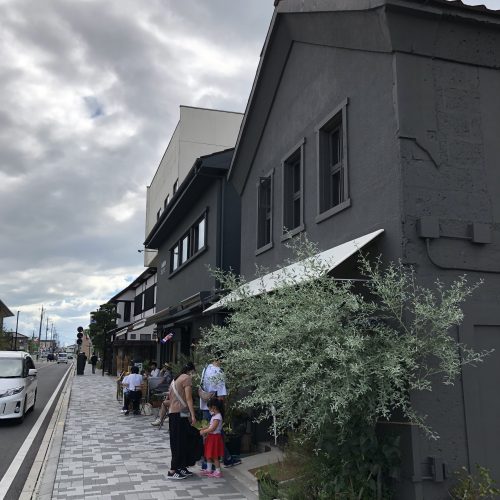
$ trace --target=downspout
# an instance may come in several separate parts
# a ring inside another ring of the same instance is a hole
[[[224,202],[223,204],[224,196],[224,190],[223,177],[219,177],[219,182],[217,198],[217,240],[218,248],[216,254],[216,266],[218,269],[222,269],[224,261]],[[216,288],[219,288],[219,284],[216,280]]]

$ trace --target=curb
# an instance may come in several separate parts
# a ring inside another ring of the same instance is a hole
[[[53,485],[55,478],[62,441],[66,416],[68,408],[75,369],[70,369],[65,383],[50,422],[43,438],[38,452],[33,463],[31,470],[18,500],[50,500],[52,496]]]

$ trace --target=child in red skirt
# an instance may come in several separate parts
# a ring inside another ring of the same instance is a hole
[[[222,412],[223,404],[218,398],[212,398],[207,404],[211,417],[209,427],[200,430],[200,435],[205,436],[204,449],[204,455],[207,461],[207,469],[200,474],[210,477],[218,478],[222,477],[220,465],[220,457],[224,457],[224,442],[221,434],[223,417]],[[215,469],[212,473],[212,461],[215,466]]]

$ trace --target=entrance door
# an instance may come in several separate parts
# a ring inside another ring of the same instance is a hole
[[[464,367],[463,372],[464,399],[469,453],[469,467],[472,471],[476,463],[489,469],[493,478],[500,483],[500,316],[500,312],[485,308],[471,307],[460,329],[460,340],[477,351],[494,350],[483,362],[474,367]]]

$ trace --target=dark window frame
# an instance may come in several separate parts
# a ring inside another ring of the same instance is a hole
[[[176,271],[179,267],[180,263],[180,243],[181,242],[177,241],[170,250],[170,271],[171,273]]]
[[[208,208],[206,208],[201,215],[196,218],[195,220],[170,249],[170,271],[169,278],[182,269],[207,249],[208,219]],[[203,244],[200,248],[198,244],[199,238],[199,233],[197,238],[197,230],[202,220],[204,220],[204,239]],[[188,240],[188,245],[187,260],[182,261],[183,242],[187,236]],[[175,257],[174,250],[178,248],[177,262],[178,264],[174,269],[173,265]]]
[[[141,293],[136,295],[134,298],[134,317],[144,312],[144,297],[143,299],[144,294],[142,291]],[[137,305],[139,305],[139,308],[137,308]]]
[[[304,157],[306,141],[304,137],[302,140],[289,150],[281,162],[282,174],[282,232],[281,241],[285,241],[299,233],[305,230],[304,215]],[[295,218],[296,215],[294,211],[298,205],[300,211],[298,218],[298,224],[293,227],[286,227],[290,222],[290,217]],[[299,178],[299,189],[294,189],[295,173],[290,171],[297,168],[297,160],[298,158]]]
[[[256,184],[257,194],[256,240],[256,246],[255,255],[258,255],[272,248],[273,247],[274,211],[274,167],[266,175],[259,178]],[[262,202],[261,194],[263,186],[263,182],[266,182],[269,181],[269,206],[264,216],[265,218],[264,224],[269,223],[269,241],[267,241],[261,237],[264,231],[267,233],[267,230],[262,227],[263,222],[262,217],[262,207],[261,200]]]
[[[192,254],[194,255],[198,252],[203,250],[206,246],[207,232],[207,224],[206,211],[202,216],[198,218],[196,222],[192,225],[191,229],[192,233]],[[202,222],[203,222],[203,243],[200,247],[200,236],[199,238],[200,231],[199,229]]]
[[[155,290],[156,284],[154,284],[149,287],[143,292],[144,296],[144,311],[147,311],[155,307]]]
[[[192,254],[192,247],[191,228],[180,238],[179,243],[180,247],[179,254],[179,265],[185,264]]]
[[[317,142],[317,179],[318,191],[316,224],[349,207],[351,202],[349,187],[348,150],[347,131],[348,127],[347,114],[348,98],[346,98],[315,127]],[[331,148],[331,136],[336,132],[340,133],[340,140],[339,151],[340,161],[333,166],[331,160],[332,155]],[[338,203],[333,204],[332,196],[333,183],[331,179],[337,173],[340,177],[338,192]],[[325,179],[329,179],[326,183]]]
[[[131,320],[131,302],[127,301],[125,302],[124,303],[124,314],[123,321],[126,322],[130,322]]]

